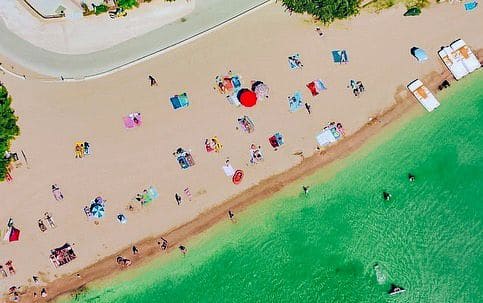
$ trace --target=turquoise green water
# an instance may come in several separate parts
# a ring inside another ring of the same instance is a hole
[[[443,106],[435,112],[422,114],[402,124],[400,128],[368,145],[359,153],[334,166],[335,176],[325,181],[326,169],[305,181],[312,183],[308,198],[298,194],[299,185],[295,185],[268,201],[252,207],[238,217],[238,224],[224,222],[188,243],[189,252],[185,258],[176,253],[153,262],[149,267],[128,272],[108,282],[90,287],[73,302],[371,302],[483,302],[483,293],[477,288],[482,285],[483,201],[483,72],[479,73],[453,86],[439,97]],[[406,288],[406,292],[393,296],[387,294],[388,285],[392,282]],[[375,262],[380,263],[387,281],[378,284],[373,268]],[[394,196],[390,202],[383,201],[381,194],[385,189]],[[416,182],[410,183],[407,179],[407,172],[416,174]]]

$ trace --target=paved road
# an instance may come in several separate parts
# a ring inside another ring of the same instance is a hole
[[[4,22],[0,19],[0,53],[11,60],[37,73],[54,77],[81,79],[104,74],[155,54],[224,23],[270,0],[197,0],[196,7],[192,13],[186,17],[186,21],[179,21],[172,23],[133,39],[126,41],[108,49],[88,54],[76,55],[61,54],[42,49],[22,39],[8,30]]]

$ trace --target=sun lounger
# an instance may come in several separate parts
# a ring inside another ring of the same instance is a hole
[[[428,112],[431,112],[438,107],[439,107],[440,104],[434,96],[423,84],[420,80],[417,79],[409,83],[407,87],[416,98],[423,106]]]
[[[289,97],[289,108],[290,112],[294,112],[301,108],[303,106],[302,97],[301,93],[297,91],[290,99]]]
[[[334,50],[333,52],[332,50],[332,55],[334,63],[345,63],[349,62],[348,55],[346,50]]]
[[[456,56],[455,55],[450,47],[445,47],[438,52],[438,53],[440,57],[443,61],[444,63],[453,75],[456,80],[460,79],[468,74],[468,71],[463,64],[462,59]]]
[[[463,64],[469,73],[470,73],[476,70],[481,67],[481,65],[479,61],[476,57],[471,50],[462,39],[458,39],[450,45],[456,56],[457,56],[462,60]]]

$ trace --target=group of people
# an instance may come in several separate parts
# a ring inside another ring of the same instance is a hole
[[[264,158],[261,150],[261,146],[256,146],[255,144],[251,144],[250,151],[249,149],[250,159],[250,163],[252,164],[256,164],[263,161]]]
[[[303,67],[303,63],[301,61],[299,56],[297,55],[293,55],[288,57],[289,64],[298,68],[302,68]]]
[[[5,265],[7,268],[10,275],[15,275],[16,272],[14,267],[13,262],[12,260],[8,260],[5,264]],[[0,265],[0,274],[1,278],[6,278],[8,275],[3,266],[4,265]]]
[[[82,143],[81,142],[77,142],[75,145],[75,158],[82,158],[87,155],[90,155],[90,146],[89,142],[86,141]]]
[[[207,152],[213,152],[211,151],[219,152],[221,151],[223,146],[217,136],[215,136],[210,139],[205,139],[205,148]]]
[[[385,191],[383,191],[382,195],[384,200],[386,201],[390,201],[392,197],[392,196],[389,192]],[[408,178],[409,182],[414,182],[415,180],[415,175],[411,174],[413,173],[408,173]]]
[[[38,219],[38,223],[39,229],[43,232],[45,232],[47,229],[46,225],[44,224],[43,220],[46,220],[51,228],[56,228],[56,226],[51,214],[49,212],[45,212],[44,217],[45,218]]]
[[[357,97],[366,90],[362,82],[360,81],[350,80],[350,82],[349,86],[352,90],[353,94]]]

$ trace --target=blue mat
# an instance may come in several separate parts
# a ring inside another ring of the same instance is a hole
[[[476,8],[478,4],[476,1],[472,1],[474,2],[468,2],[464,4],[465,10],[468,11],[474,10]]]
[[[294,112],[298,110],[299,108],[303,106],[302,97],[301,93],[297,91],[289,100],[289,108],[290,112]]]
[[[332,54],[333,60],[336,64],[337,63],[349,62],[348,55],[346,50],[334,50],[333,52],[332,50]]]

